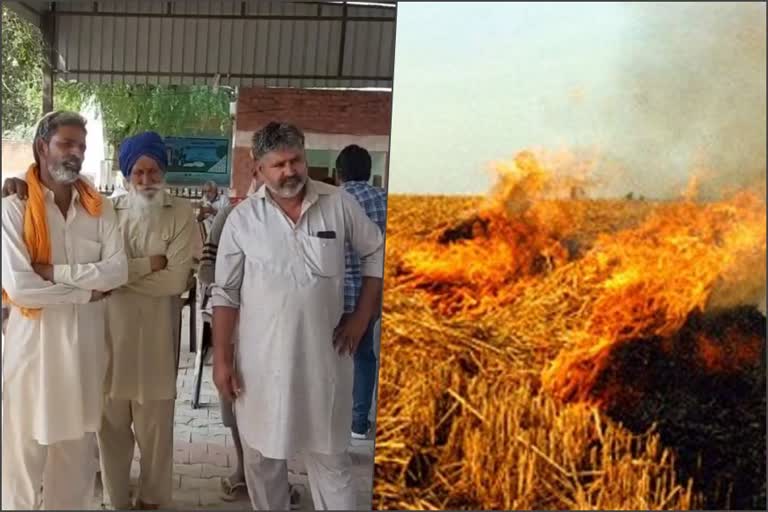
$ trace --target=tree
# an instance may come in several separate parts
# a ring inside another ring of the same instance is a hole
[[[231,120],[229,114],[229,103],[232,97],[231,91],[221,88],[217,93],[204,86],[158,86],[123,84],[87,84],[72,82],[60,82],[57,86],[56,104],[64,103],[77,110],[81,109],[87,101],[94,100],[101,107],[107,132],[107,140],[116,146],[123,138],[145,130],[153,130],[164,136],[193,136],[197,135],[218,136],[228,136],[231,130]]]
[[[42,34],[34,25],[22,19],[5,6],[2,6],[2,99],[3,103],[2,116],[2,132],[28,127],[33,125],[42,113],[42,81],[43,45]]]
[[[81,110],[89,101],[95,101],[102,111],[109,144],[117,145],[123,138],[145,130],[154,130],[162,135],[189,136],[201,135],[214,136],[228,136],[231,131],[231,119],[229,113],[229,103],[233,97],[232,89],[220,88],[217,92],[206,86],[156,86],[125,84],[90,84],[74,82],[56,81],[53,106],[58,110]],[[42,65],[44,57],[44,46],[41,32],[33,25],[20,17],[3,5],[2,10],[3,105],[2,128],[4,134],[12,130],[28,134],[42,114]]]

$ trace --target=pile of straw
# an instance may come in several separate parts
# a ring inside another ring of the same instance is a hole
[[[626,339],[604,329],[611,303],[632,296],[605,294],[623,264],[603,255],[621,256],[616,249],[641,242],[664,219],[683,214],[715,217],[722,222],[702,235],[707,223],[667,233],[669,255],[690,257],[691,239],[730,240],[751,257],[765,257],[764,215],[762,252],[749,254],[747,237],[755,234],[727,221],[730,214],[738,221],[758,210],[748,199],[734,207],[713,206],[708,210],[689,205],[662,205],[636,201],[550,201],[533,204],[524,212],[528,226],[545,226],[541,240],[572,240],[570,259],[557,259],[554,266],[532,273],[510,276],[472,271],[474,265],[439,266],[451,249],[437,244],[440,233],[456,224],[464,212],[481,211],[487,205],[479,198],[390,196],[378,416],[374,502],[376,508],[637,509],[688,509],[699,504],[689,481],[678,482],[673,456],[661,447],[659,437],[652,432],[637,436],[604,417],[594,405],[554,401],[553,396],[572,397],[573,371],[587,363],[587,374],[601,369],[592,357],[605,348],[587,337],[597,333],[614,342]],[[699,279],[703,290],[685,288],[686,300],[666,312],[661,326],[679,327],[678,320],[711,296],[718,274],[733,270],[734,260],[715,260],[723,251],[708,260],[718,271],[694,274],[687,284]],[[480,251],[489,240],[480,237],[462,243],[493,265],[494,254]],[[641,283],[633,289],[637,295],[649,282],[625,271],[625,278]],[[576,388],[589,391],[591,383],[577,374]],[[635,235],[608,239],[622,228]],[[647,322],[640,327],[643,334],[658,326]],[[625,323],[646,321],[631,314]],[[440,286],[425,286],[425,277],[432,279]],[[542,374],[550,392],[542,394]]]

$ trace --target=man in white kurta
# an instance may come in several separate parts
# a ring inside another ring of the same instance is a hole
[[[124,284],[127,279],[127,262],[116,216],[108,200],[102,201],[101,216],[91,216],[83,206],[83,198],[73,184],[50,182],[50,175],[63,180],[69,172],[75,180],[82,160],[75,138],[85,140],[84,120],[79,128],[76,115],[57,113],[44,119],[35,140],[50,247],[50,264],[44,273],[32,261],[24,240],[24,215],[29,203],[14,195],[2,200],[2,284],[13,303],[6,333],[9,343],[3,359],[2,501],[4,510],[21,509],[82,509],[92,501],[97,467],[93,458],[94,434],[100,426],[107,359],[105,336],[105,302],[98,299],[101,295]],[[71,196],[68,207],[61,203],[59,193],[69,187]],[[22,307],[39,309],[39,314],[26,318],[21,311]],[[69,167],[56,162],[56,151],[64,152]]]
[[[202,186],[203,196],[202,203],[199,210],[198,217],[198,221],[204,224],[207,232],[211,231],[214,222],[219,213],[224,209],[230,205],[230,198],[220,192],[216,183],[212,181],[208,181]]]
[[[356,509],[349,448],[352,401],[353,361],[351,356],[379,302],[383,267],[383,239],[380,231],[351,196],[336,187],[307,179],[303,134],[290,125],[272,123],[254,136],[254,157],[265,185],[234,209],[227,220],[218,249],[214,293],[214,378],[220,392],[236,395],[236,417],[243,444],[248,489],[254,509],[289,509],[289,491],[286,459],[296,455],[304,455],[315,509]],[[359,310],[344,317],[343,285],[345,264],[344,243],[348,240],[361,256],[364,281]],[[226,363],[227,329],[235,324],[225,318],[239,309],[239,336],[234,365]]]
[[[129,177],[131,191],[108,202],[110,215],[118,221],[127,257],[127,276],[107,300],[107,345],[110,358],[104,388],[106,395],[101,425],[98,435],[104,485],[112,505],[120,510],[134,506],[130,494],[130,471],[135,445],[138,441],[141,457],[137,504],[145,510],[171,504],[173,484],[173,422],[176,391],[176,352],[179,341],[180,302],[178,296],[187,289],[194,255],[197,248],[194,215],[189,202],[164,193],[165,146],[157,134],[147,132],[125,140],[121,146],[121,166]],[[29,190],[22,180],[9,179],[3,187],[3,195],[17,193],[26,198]]]

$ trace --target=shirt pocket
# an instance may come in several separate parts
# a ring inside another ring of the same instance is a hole
[[[102,244],[99,242],[86,239],[80,239],[75,244],[75,254],[77,259],[77,263],[94,263],[101,260]]]
[[[323,277],[335,277],[340,275],[344,262],[343,246],[341,241],[337,238],[332,239],[313,236],[310,235],[305,238],[304,249],[305,260],[311,272],[316,275]]]

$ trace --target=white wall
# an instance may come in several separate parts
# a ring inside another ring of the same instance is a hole
[[[87,119],[87,135],[86,142],[87,148],[82,169],[82,173],[90,178],[96,186],[108,183],[108,178],[102,170],[104,161],[106,157],[107,147],[103,119],[99,108],[92,102],[80,113]]]

